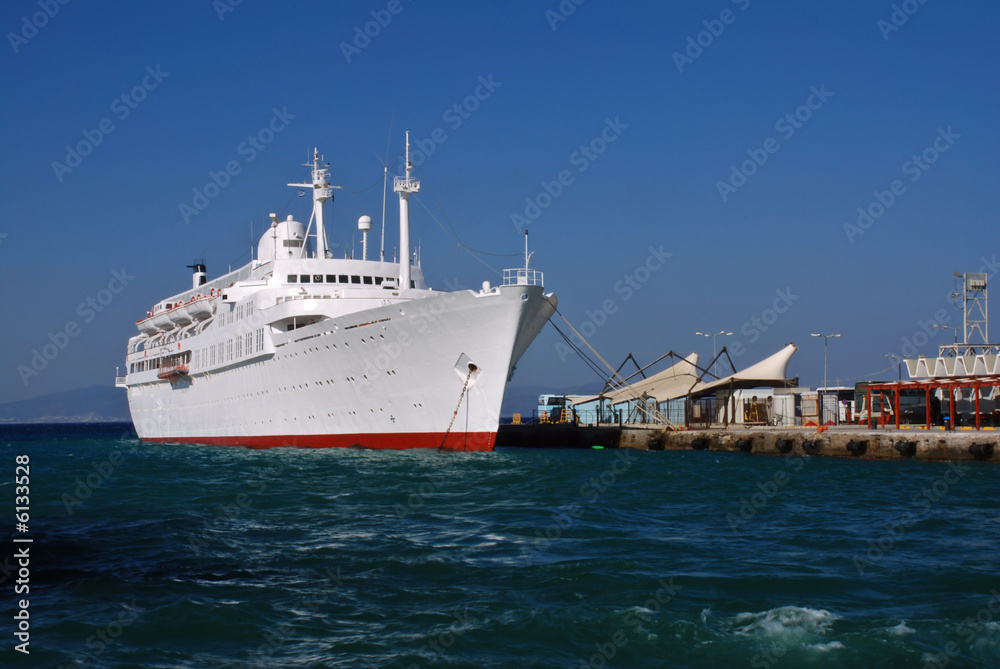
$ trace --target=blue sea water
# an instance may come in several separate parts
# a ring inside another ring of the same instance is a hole
[[[1000,468],[984,463],[876,462],[709,452],[553,451],[450,452],[269,449],[140,444],[126,425],[2,427],[2,497],[11,508],[3,529],[3,663],[9,667],[768,667],[1000,667]],[[15,458],[20,454],[30,457],[30,521],[24,534],[15,528]],[[18,599],[29,599],[30,656],[16,652]],[[14,594],[19,578],[14,552],[29,545],[28,594]]]

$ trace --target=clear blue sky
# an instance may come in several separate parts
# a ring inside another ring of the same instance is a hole
[[[381,162],[391,130],[390,160],[401,152],[404,129],[433,150],[416,171],[424,186],[413,210],[413,239],[422,245],[424,271],[433,286],[451,280],[472,287],[499,277],[456,246],[448,225],[466,246],[495,253],[520,253],[524,239],[511,218],[526,215],[526,197],[544,206],[528,227],[534,259],[566,315],[615,364],[631,351],[645,361],[670,349],[711,356],[712,342],[694,332],[731,330],[718,344],[743,347],[736,365],[745,366],[793,340],[800,348],[789,371],[813,387],[823,382],[823,344],[809,333],[843,333],[829,348],[830,381],[895,376],[887,358],[942,313],[952,327],[961,321],[948,299],[954,271],[978,271],[1000,254],[997,239],[1000,6],[992,2],[873,2],[711,1],[619,3],[587,0],[562,17],[559,1],[493,3],[245,1],[225,12],[228,0],[166,3],[91,3],[46,1],[15,0],[3,4],[3,161],[0,266],[4,299],[1,402],[112,381],[136,321],[155,301],[189,286],[191,260],[207,258],[210,277],[247,262],[251,222],[259,234],[270,211],[307,217],[306,203],[284,184],[307,177],[301,164],[314,144],[326,155],[339,191],[328,236],[333,247],[358,242],[357,216],[381,217]],[[593,378],[575,358],[561,359],[554,330],[546,329],[521,362],[513,383],[568,388]],[[19,368],[52,341],[65,347],[25,384]],[[231,162],[238,171],[212,199],[196,203],[194,193]],[[395,245],[398,207],[390,192],[387,248]],[[953,335],[933,329],[919,352],[929,354]],[[496,269],[517,265],[519,258],[482,257]],[[78,162],[65,148],[95,144]],[[859,206],[880,215],[858,226]],[[186,223],[181,204],[202,206]],[[270,141],[251,149],[249,135]]]

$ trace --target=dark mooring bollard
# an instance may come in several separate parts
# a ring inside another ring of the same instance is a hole
[[[778,439],[775,445],[778,452],[782,454],[790,453],[793,447],[793,441],[790,439]]]
[[[805,440],[802,444],[802,448],[807,454],[814,455],[819,453],[822,448],[822,443],[818,440]]]
[[[752,453],[753,440],[750,438],[741,438],[736,443],[736,448],[745,453]]]
[[[990,443],[974,443],[969,448],[969,452],[976,460],[981,460],[989,459],[994,454],[994,446]]]
[[[703,450],[707,450],[709,447],[709,439],[702,437],[700,437],[693,440],[691,444],[692,449],[700,451]]]
[[[907,458],[914,457],[916,453],[916,442],[910,441],[902,441],[893,445],[893,448],[902,456]]]
[[[868,446],[868,442],[859,440],[850,440],[846,446],[847,450],[854,456],[860,456],[865,454]]]

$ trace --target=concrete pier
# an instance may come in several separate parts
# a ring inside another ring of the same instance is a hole
[[[750,454],[783,455],[791,454],[881,460],[898,460],[905,459],[947,461],[971,460],[1000,462],[1000,431],[958,431],[869,429],[853,427],[834,427],[819,432],[816,428],[739,428],[690,431],[670,431],[624,426],[619,446],[647,450],[706,450],[739,451]]]
[[[805,455],[875,460],[977,461],[1000,462],[1000,431],[989,430],[977,431],[962,430],[954,431],[911,429],[870,429],[852,426],[832,427],[819,431],[815,428],[790,428],[764,427],[671,431],[655,425],[592,426],[568,424],[501,425],[496,448],[627,448],[656,451],[665,450],[730,451],[764,455]]]

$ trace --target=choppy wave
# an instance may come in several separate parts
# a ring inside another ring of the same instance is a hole
[[[710,453],[630,453],[624,461],[614,451],[478,453],[274,450],[145,445],[120,433],[98,434],[36,436],[4,442],[5,457],[29,451],[32,459],[32,666],[202,667],[206,666],[705,667],[895,667],[947,662],[949,667],[1000,665],[1000,579],[991,565],[1000,545],[1000,505],[995,496],[996,468],[976,464],[932,506],[915,508],[912,499],[947,473],[946,466],[933,463],[870,463],[814,459],[804,461]],[[765,485],[783,471],[780,490]]]

